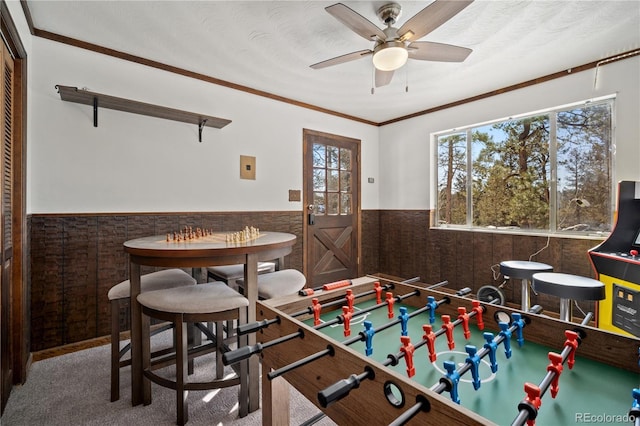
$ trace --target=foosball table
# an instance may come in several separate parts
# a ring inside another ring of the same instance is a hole
[[[339,425],[418,424],[457,424],[461,425],[510,424],[568,425],[586,423],[629,424],[640,417],[640,374],[639,359],[640,339],[620,335],[583,325],[476,301],[443,287],[429,288],[421,284],[410,284],[383,277],[368,276],[350,280],[341,288],[307,293],[258,303],[255,323],[241,329],[241,333],[256,332],[258,344],[228,353],[227,363],[249,356],[260,356],[262,364],[262,390],[263,424],[289,424],[289,383],[324,412]]]

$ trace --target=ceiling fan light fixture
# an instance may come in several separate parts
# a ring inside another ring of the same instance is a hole
[[[381,44],[374,49],[373,59],[373,63],[376,69],[383,71],[393,71],[402,67],[407,62],[408,56],[408,52],[404,44],[400,42],[388,42]]]

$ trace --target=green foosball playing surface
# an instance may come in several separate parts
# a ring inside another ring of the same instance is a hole
[[[578,346],[573,370],[565,363],[559,378],[559,392],[554,400],[549,389],[543,396],[536,420],[536,425],[545,426],[584,424],[631,425],[628,414],[633,402],[631,392],[640,385],[640,373],[634,373],[580,357],[580,349]],[[527,326],[523,330],[524,344],[519,346],[515,332],[510,339],[511,357],[506,357],[504,343],[499,344],[496,353],[497,371],[493,373],[488,355],[481,359],[478,370],[481,383],[477,391],[473,387],[471,371],[465,372],[460,378],[457,391],[461,405],[500,425],[510,425],[519,413],[518,406],[525,396],[524,385],[527,381],[538,386],[544,378],[551,363],[548,357],[549,352],[562,353],[565,341],[558,341],[556,347],[547,347],[527,341]],[[499,333],[485,329],[481,332],[476,325],[476,318],[470,318],[471,337],[467,340],[464,336],[462,324],[456,326],[454,330],[455,348],[449,350],[446,333],[439,335],[435,341],[436,362],[430,363],[428,349],[426,344],[416,349],[413,355],[415,374],[411,379],[428,388],[433,388],[446,373],[443,362],[450,361],[461,367],[469,355],[465,350],[465,345],[474,345],[479,352],[485,343],[482,332],[492,332],[496,338]],[[364,328],[363,321],[370,321],[374,329],[398,318],[400,307],[406,307],[409,314],[417,309],[397,302],[394,306],[394,318],[389,319],[387,306],[353,318],[350,322],[351,335],[344,337],[344,324],[336,324],[320,329],[322,333],[340,342],[356,337]],[[401,325],[397,324],[374,334],[372,341],[372,353],[369,358],[384,364],[388,354],[399,354],[401,346]],[[423,324],[429,324],[429,312],[410,317],[407,324],[408,335],[413,345],[418,345],[423,339]],[[341,314],[340,309],[321,314],[322,321],[331,321]],[[389,368],[406,375],[407,363],[402,357],[398,364]],[[365,355],[365,342],[359,340],[348,347]],[[376,304],[375,300],[355,304],[355,313]],[[442,321],[436,308],[435,321],[432,325],[434,333],[441,329]],[[357,398],[357,388],[347,398]],[[445,390],[441,394],[449,399],[452,395]],[[484,317],[484,322],[492,321],[495,325],[494,319]],[[313,318],[305,322],[313,326]]]

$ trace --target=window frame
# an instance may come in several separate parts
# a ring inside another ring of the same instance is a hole
[[[432,156],[431,163],[432,172],[431,197],[431,202],[434,212],[431,216],[430,228],[440,230],[449,229],[461,231],[486,232],[520,235],[550,236],[576,238],[604,238],[608,236],[615,225],[615,206],[617,186],[616,167],[616,94],[603,96],[543,109],[472,124],[431,133],[430,139]],[[529,229],[505,227],[489,227],[473,225],[473,178],[472,133],[474,129],[508,121],[513,121],[547,114],[549,118],[549,163],[551,168],[549,183],[549,216],[548,229]],[[611,174],[611,179],[609,183],[609,221],[610,229],[606,231],[565,231],[557,229],[557,182],[558,165],[557,154],[557,113],[597,104],[608,104],[610,108],[611,138],[609,146],[609,167]],[[439,165],[438,142],[439,138],[463,133],[466,137],[466,224],[438,224],[440,215],[439,184]]]

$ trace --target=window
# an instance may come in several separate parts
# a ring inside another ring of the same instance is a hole
[[[435,134],[437,150],[437,226],[454,226],[478,229],[494,229],[575,234],[607,233],[611,230],[614,187],[612,167],[614,98],[608,97],[519,117]]]

